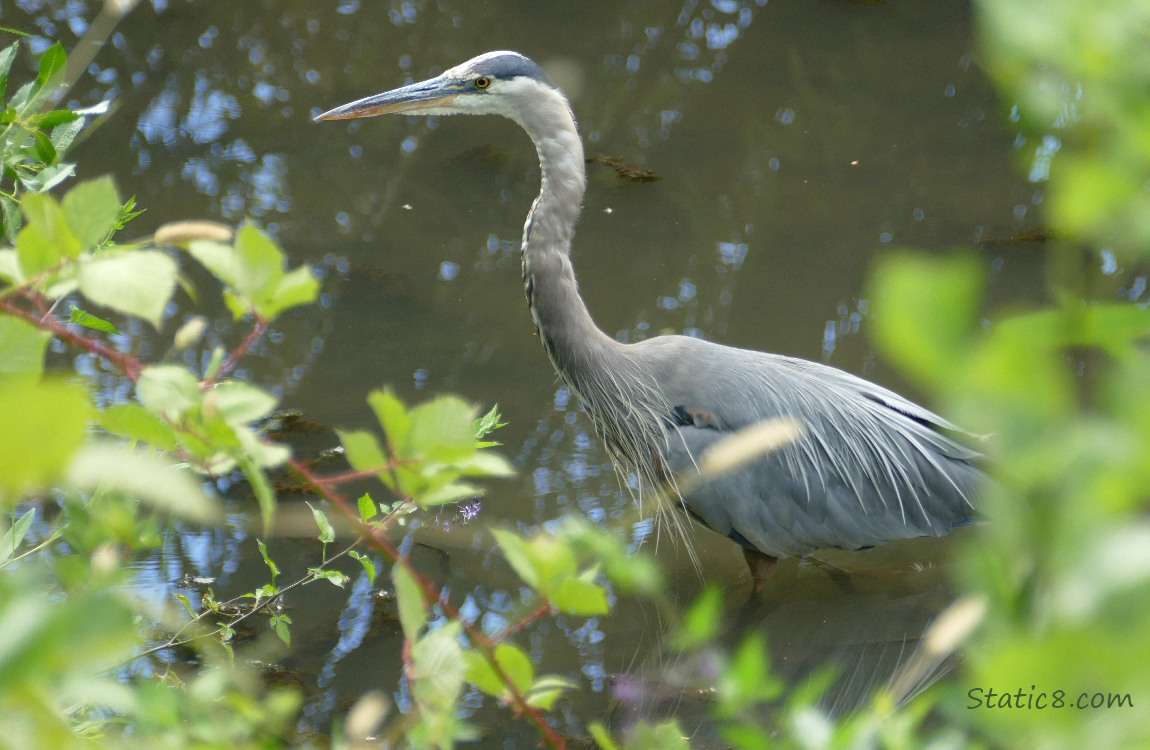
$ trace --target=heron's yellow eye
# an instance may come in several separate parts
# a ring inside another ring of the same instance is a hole
[[[479,89],[485,89],[489,87],[491,83],[491,79],[487,77],[480,77],[474,80],[474,85]]]

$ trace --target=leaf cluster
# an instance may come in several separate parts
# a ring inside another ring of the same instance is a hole
[[[488,432],[499,420],[495,411],[479,420],[477,408],[454,396],[444,396],[408,409],[389,388],[371,392],[368,400],[386,440],[369,431],[338,431],[348,461],[357,471],[375,476],[400,497],[409,499],[424,507],[442,505],[480,494],[479,487],[463,479],[511,476],[514,472],[507,460],[486,448],[496,444],[478,441],[475,436],[481,431]]]
[[[18,207],[23,193],[38,194],[48,191],[72,175],[76,165],[63,161],[63,156],[83,127],[83,115],[67,109],[44,111],[45,105],[51,102],[63,79],[67,64],[67,56],[60,44],[53,45],[41,55],[37,77],[18,87],[10,97],[6,97],[13,65],[18,56],[19,44],[15,43],[0,51],[0,98],[3,108],[0,112],[0,223],[7,241],[14,244],[21,222]]]

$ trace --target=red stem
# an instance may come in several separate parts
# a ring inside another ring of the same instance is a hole
[[[266,331],[270,324],[269,320],[257,314],[253,310],[252,314],[255,321],[255,325],[241,344],[230,353],[228,357],[213,376],[201,383],[201,389],[206,391],[214,386],[234,369],[255,343]]]
[[[523,630],[529,625],[540,619],[552,611],[552,604],[548,601],[544,601],[537,608],[527,615],[510,624],[503,630],[496,634],[491,640],[494,643],[499,643],[504,641],[519,632]]]
[[[329,485],[337,485],[364,479],[369,479],[377,477],[381,471],[389,471],[395,467],[391,464],[374,469],[359,471],[351,471],[324,476],[314,475],[306,480],[318,488]]]
[[[133,356],[116,350],[97,340],[77,334],[53,316],[42,317],[34,312],[21,308],[8,299],[2,299],[0,303],[0,308],[11,315],[23,318],[42,330],[46,330],[59,339],[99,356],[121,372],[134,383],[138,380],[144,366],[140,360]]]

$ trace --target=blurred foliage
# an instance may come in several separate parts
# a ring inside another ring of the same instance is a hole
[[[1127,257],[1150,255],[1150,194],[1145,187],[1150,168],[1150,142],[1145,131],[1150,118],[1150,43],[1150,6],[1138,0],[1103,0],[1087,3],[1070,0],[1015,0],[979,2],[980,37],[990,72],[1009,101],[1016,103],[1022,124],[1035,144],[1047,143],[1056,153],[1049,170],[1050,223],[1071,238],[1088,242],[1099,248],[1111,246]],[[1034,178],[1045,173],[1036,172],[1026,165]]]
[[[985,63],[1021,123],[1026,137],[1050,153],[1048,171],[1030,169],[1032,181],[1048,195],[1047,219],[1058,238],[1048,250],[1050,306],[1002,315],[986,328],[981,320],[983,272],[972,258],[890,257],[875,271],[876,337],[890,357],[945,400],[956,420],[989,435],[984,444],[997,483],[982,505],[987,523],[965,551],[961,573],[965,588],[986,598],[989,612],[947,706],[950,716],[996,745],[1008,747],[1150,747],[1150,729],[1138,708],[1150,693],[1150,676],[1142,666],[1150,656],[1150,526],[1146,517],[1150,471],[1150,311],[1145,303],[1093,295],[1090,279],[1102,273],[1099,255],[1111,252],[1121,266],[1139,267],[1150,247],[1150,5],[1132,0],[1080,3],[1071,1],[990,0],[978,4]]]
[[[9,516],[0,529],[0,747],[274,747],[288,743],[301,700],[291,689],[270,689],[237,658],[233,638],[239,621],[262,612],[275,641],[291,643],[291,617],[275,606],[287,589],[314,582],[347,583],[331,563],[347,554],[375,581],[377,564],[355,546],[372,544],[389,559],[405,646],[401,656],[412,709],[395,718],[365,695],[331,744],[447,747],[482,735],[458,711],[469,684],[536,727],[543,745],[567,747],[551,717],[578,681],[546,671],[517,640],[540,617],[602,617],[619,595],[640,595],[655,604],[674,650],[708,683],[714,731],[730,747],[1145,747],[1150,730],[1137,707],[1150,692],[1150,526],[1146,519],[1150,466],[1150,313],[1145,304],[1091,295],[1088,271],[1103,250],[1129,265],[1144,261],[1150,242],[1150,7],[1139,1],[989,0],[978,5],[986,65],[1037,150],[1028,171],[1042,190],[1058,239],[1049,252],[1050,304],[983,321],[984,270],[973,254],[934,259],[909,253],[887,257],[874,274],[874,337],[888,356],[940,400],[958,422],[990,435],[983,445],[996,482],[982,505],[987,522],[962,553],[962,583],[978,615],[944,638],[943,654],[965,641],[966,666],[951,686],[903,704],[904,695],[882,693],[849,717],[830,717],[816,704],[826,676],[787,696],[768,666],[765,641],[754,633],[725,651],[714,642],[723,627],[723,598],[712,588],[683,613],[667,602],[658,564],[587,521],[568,518],[533,536],[497,530],[494,540],[524,587],[520,613],[499,634],[480,631],[389,542],[385,532],[406,513],[472,497],[478,480],[512,472],[485,439],[501,420],[451,396],[409,408],[386,388],[368,396],[379,429],[339,433],[351,471],[323,478],[269,439],[262,424],[279,403],[273,393],[230,377],[238,362],[279,315],[314,299],[319,287],[307,266],[288,270],[277,243],[252,225],[221,237],[219,227],[161,232],[152,244],[118,244],[116,234],[138,212],[108,178],[86,181],[55,197],[75,168],[63,160],[86,115],[48,108],[68,60],[53,46],[41,56],[35,79],[7,92],[17,46],[0,51],[0,203],[5,245],[0,251],[0,507]],[[267,525],[278,503],[269,473],[290,464],[323,500],[311,505],[322,562],[286,585],[265,544],[259,544],[270,580],[238,598],[222,602],[210,591],[157,614],[130,596],[131,560],[159,543],[161,526],[174,516],[190,524],[216,523],[222,512],[211,478],[246,479]],[[222,287],[229,312],[252,330],[231,352],[216,347],[195,368],[143,362],[134,355],[126,321],[143,319],[180,349],[196,345],[203,323],[176,321],[184,256],[201,264]],[[98,359],[133,387],[135,400],[99,404],[81,377],[44,371],[52,338]],[[600,748],[691,747],[677,719],[618,728],[592,722],[587,730]],[[133,670],[142,658],[180,646],[196,648],[196,669]],[[395,499],[343,498],[342,483],[377,477]],[[355,521],[358,537],[336,553],[332,509]],[[1132,706],[1090,705],[1099,698],[1128,696]]]
[[[394,524],[404,508],[442,504],[481,492],[459,479],[510,475],[511,467],[482,440],[502,423],[496,408],[483,415],[460,399],[446,396],[409,409],[387,390],[370,397],[388,439],[386,451],[371,433],[350,433],[345,448],[355,470],[378,474],[398,497],[384,508],[367,495],[345,512],[361,521],[361,535],[336,554],[328,554],[337,532],[324,511],[312,505],[322,562],[286,585],[265,544],[257,541],[271,580],[252,591],[223,602],[208,587],[197,604],[182,594],[159,612],[131,594],[133,560],[160,545],[166,523],[216,524],[223,519],[221,500],[211,489],[216,478],[248,483],[269,528],[278,503],[269,472],[286,467],[292,451],[268,439],[266,427],[279,399],[267,390],[231,377],[238,363],[279,315],[315,300],[320,286],[309,266],[286,270],[284,253],[268,235],[250,224],[235,232],[210,222],[167,225],[143,243],[118,243],[116,234],[138,214],[134,199],[122,200],[109,177],[79,183],[59,198],[47,192],[71,176],[74,166],[61,160],[86,118],[64,109],[40,114],[62,85],[67,56],[55,45],[41,55],[38,77],[17,89],[0,110],[0,161],[3,165],[3,240],[0,246],[0,509],[9,519],[0,523],[0,622],[6,630],[0,659],[0,747],[269,747],[283,744],[294,730],[301,701],[292,688],[268,689],[259,673],[241,666],[257,652],[237,658],[232,642],[240,622],[261,613],[279,641],[290,646],[292,618],[278,605],[285,591],[319,580],[343,587],[348,577],[330,565],[345,554],[358,560],[373,582],[376,562],[353,548]],[[179,249],[203,266],[223,289],[226,306],[252,329],[230,352],[219,346],[193,359],[197,366],[150,363],[138,358],[130,320],[145,320],[174,352],[198,345],[206,324],[195,315],[178,324],[182,290],[193,291]],[[452,717],[465,666],[455,624],[411,639],[413,693],[426,711],[410,735],[437,745]],[[122,380],[135,399],[96,397],[92,383],[72,372],[47,371],[44,361],[51,338],[91,357]],[[569,683],[529,673],[523,690],[531,691],[531,706],[549,707]],[[340,477],[317,478],[300,462],[296,470],[316,483],[318,494],[338,505]],[[0,96],[20,50],[15,44],[0,53]],[[181,670],[173,653],[191,647],[198,668]],[[398,555],[380,536],[376,543],[394,560]],[[498,677],[523,681],[522,668]],[[506,644],[498,654],[517,653]]]

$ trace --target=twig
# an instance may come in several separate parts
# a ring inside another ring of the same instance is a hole
[[[267,330],[270,324],[269,320],[253,312],[255,324],[243,342],[230,353],[228,357],[215,373],[201,384],[201,389],[205,391],[215,386],[221,379],[225,377],[234,369],[255,343]]]
[[[212,614],[217,614],[216,610],[210,608],[204,610],[174,633],[168,641],[140,652],[116,667],[118,669],[140,659],[171,648],[182,646],[203,638],[212,637],[220,633],[221,627],[180,641],[181,633]],[[280,589],[274,594],[265,598],[246,612],[226,624],[231,627],[267,609],[284,596],[288,592],[310,582],[320,580],[315,574],[310,574]],[[357,546],[364,537],[359,537],[352,544],[315,567],[316,570],[323,570],[331,563],[345,556]],[[238,604],[248,596],[245,594],[220,603],[219,606]]]
[[[54,317],[43,318],[30,311],[23,309],[9,300],[0,298],[0,309],[15,316],[22,318],[41,329],[45,329],[60,339],[105,359],[133,383],[137,382],[143,369],[143,363],[132,355],[118,351],[97,340],[83,336],[74,332]]]

